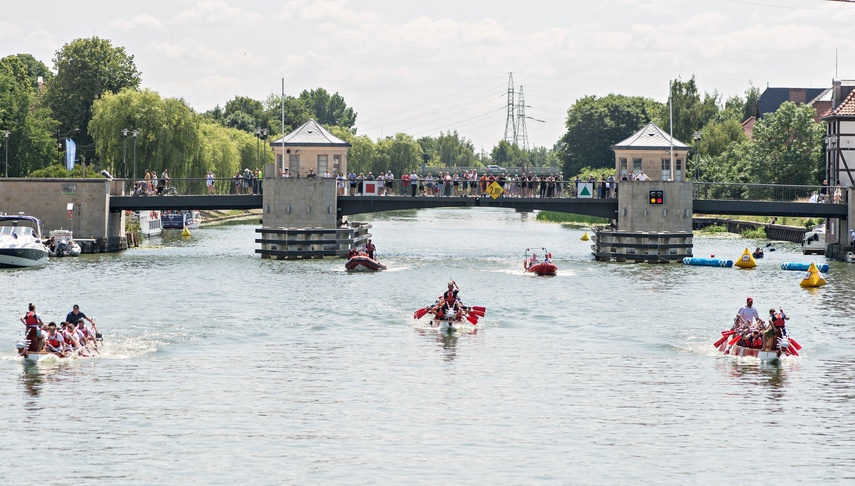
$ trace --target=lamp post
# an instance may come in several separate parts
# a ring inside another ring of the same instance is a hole
[[[126,180],[127,176],[127,137],[130,131],[126,128],[121,131],[124,137],[124,153],[123,157],[124,165],[124,177]]]
[[[5,145],[5,177],[8,178],[8,151],[9,139],[11,132],[7,130],[4,130],[3,135],[4,133]]]
[[[139,132],[138,130],[134,129],[131,133],[133,137],[133,171],[134,179],[136,179],[136,144],[137,136]]]
[[[693,139],[695,143],[695,154],[696,158],[695,169],[695,179],[697,183],[700,179],[701,172],[700,169],[700,161],[699,146],[699,142],[701,138],[701,132],[696,130],[693,134]]]

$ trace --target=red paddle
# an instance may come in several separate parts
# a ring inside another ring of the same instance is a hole
[[[419,319],[425,315],[426,313],[427,315],[428,309],[426,308],[421,308],[423,309],[416,310],[414,313],[414,319]]]
[[[800,350],[802,347],[801,345],[792,338],[789,338],[790,343],[791,343],[796,350]]]
[[[719,347],[726,341],[727,341],[728,337],[733,334],[734,331],[724,331],[724,333],[723,337],[718,340],[714,343],[714,347],[718,348]]]
[[[476,316],[469,314],[468,314],[464,317],[466,317],[467,321],[474,325],[477,325],[478,321],[478,319]]]
[[[471,310],[470,313],[479,317],[484,317],[485,313],[483,311]]]

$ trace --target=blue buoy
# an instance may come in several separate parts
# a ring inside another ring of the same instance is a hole
[[[781,269],[785,270],[800,271],[807,271],[811,265],[810,263],[796,262],[785,262],[781,264]],[[829,270],[829,264],[815,264],[818,270],[823,273],[827,273]]]
[[[714,258],[701,258],[687,257],[683,259],[683,263],[687,265],[707,266],[724,267],[733,267],[733,261],[729,260]]]

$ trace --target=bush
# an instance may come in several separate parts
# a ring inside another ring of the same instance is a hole
[[[704,234],[727,233],[727,227],[720,225],[710,225],[699,230],[699,232]]]
[[[742,231],[740,235],[744,238],[757,239],[766,239],[766,233],[765,228],[761,227]]]

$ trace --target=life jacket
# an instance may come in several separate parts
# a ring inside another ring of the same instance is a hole
[[[782,314],[780,313],[774,313],[772,321],[775,327],[785,327],[786,324]]]
[[[761,336],[757,336],[752,339],[752,347],[757,348],[762,348],[763,342],[763,340]]]
[[[454,291],[450,290],[445,292],[444,291],[443,297],[449,305],[453,305],[456,300],[456,296]]]
[[[25,316],[25,324],[28,326],[34,326],[38,325],[38,320],[35,314],[35,312],[27,312]]]
[[[52,336],[48,337],[47,341],[50,346],[54,348],[59,348],[61,342],[59,338],[60,337],[58,333]]]

